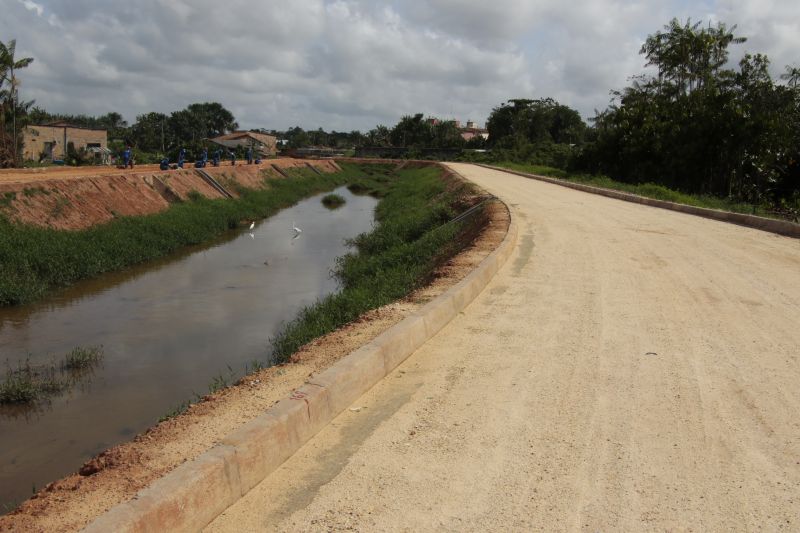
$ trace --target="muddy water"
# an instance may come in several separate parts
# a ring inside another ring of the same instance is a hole
[[[0,406],[0,514],[6,505],[29,497],[32,490],[75,470],[91,456],[142,431],[180,403],[208,391],[209,383],[217,376],[242,375],[245,365],[256,359],[264,360],[268,353],[268,339],[303,307],[336,290],[338,282],[329,275],[337,257],[348,251],[343,240],[371,229],[375,199],[353,195],[343,188],[335,191],[348,200],[344,207],[331,211],[322,206],[319,196],[304,201],[263,222],[252,231],[236,232],[223,240],[163,261],[77,285],[43,303],[0,311],[0,362],[14,365],[30,356],[31,363],[42,364],[59,358],[75,346],[104,345],[105,360],[81,386],[34,409],[12,409]],[[303,230],[298,236],[292,229],[293,223]]]

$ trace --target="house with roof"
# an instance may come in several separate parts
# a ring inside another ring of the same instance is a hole
[[[210,142],[229,149],[246,148],[252,147],[256,155],[260,157],[274,157],[277,153],[277,137],[263,133],[248,131],[237,131],[209,139]]]
[[[23,142],[23,159],[30,161],[51,161],[65,160],[67,156],[67,146],[71,142],[76,150],[84,149],[89,152],[93,152],[97,161],[103,163],[107,163],[110,155],[106,130],[86,128],[72,125],[64,121],[56,121],[44,124],[27,126],[22,130]]]

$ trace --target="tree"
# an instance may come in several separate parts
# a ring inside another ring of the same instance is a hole
[[[33,62],[33,58],[29,58],[16,59],[16,40],[12,40],[7,43],[0,42],[0,90],[7,80],[10,87],[6,98],[4,99],[10,104],[12,116],[12,136],[13,142],[12,163],[13,167],[18,165],[19,152],[19,142],[17,128],[17,114],[19,106],[18,97],[18,91],[19,81],[14,71],[27,67]],[[22,107],[27,108],[31,104],[27,104]]]
[[[130,139],[136,147],[143,151],[150,152],[159,152],[165,155],[167,147],[171,147],[175,144],[173,132],[169,127],[167,114],[151,112],[137,116],[136,121],[130,128]]]
[[[366,138],[370,146],[383,147],[391,146],[391,141],[390,137],[391,131],[384,125],[378,125],[367,133]]]
[[[427,146],[432,138],[431,129],[431,124],[425,120],[423,113],[418,113],[412,116],[410,115],[403,116],[399,122],[393,127],[390,133],[390,138],[392,145],[398,147]]]
[[[584,169],[606,173],[619,180],[636,183],[653,182],[688,192],[730,196],[755,203],[778,203],[795,194],[800,146],[797,126],[800,122],[800,92],[791,85],[800,78],[792,69],[787,69],[788,87],[775,84],[769,74],[769,59],[761,54],[746,54],[736,69],[728,67],[729,47],[746,41],[723,23],[703,28],[700,23],[680,23],[674,18],[663,30],[647,37],[640,51],[658,71],[655,76],[637,75],[630,86],[614,93],[612,105],[594,118],[593,140],[579,158]]]
[[[232,113],[217,102],[210,103],[197,103],[189,105],[186,109],[172,113],[168,120],[171,137],[176,144],[168,146],[168,149],[175,150],[181,148],[176,145],[180,144],[194,154],[199,154],[206,140],[235,130],[239,127]]]
[[[781,79],[786,80],[789,87],[794,88],[798,88],[800,85],[800,68],[787,65],[785,68],[785,73],[781,75]]]

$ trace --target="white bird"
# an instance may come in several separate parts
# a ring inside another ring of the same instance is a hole
[[[302,229],[298,228],[295,224],[294,222],[292,223],[293,229],[297,234],[302,233]]]
[[[255,224],[253,220],[250,225],[249,228],[251,230],[253,229]]]

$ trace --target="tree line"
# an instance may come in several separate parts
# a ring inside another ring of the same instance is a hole
[[[455,121],[439,121],[420,113],[403,116],[392,128],[381,124],[366,132],[311,130],[294,127],[283,131],[259,130],[285,140],[287,148],[322,146],[343,149],[367,146],[408,148],[410,157],[417,148],[483,148],[488,152],[464,157],[536,163],[573,171],[604,174],[627,183],[656,183],[688,193],[717,195],[751,202],[795,206],[800,205],[800,68],[788,66],[778,81],[769,75],[769,59],[763,54],[745,54],[736,66],[729,64],[729,48],[747,41],[723,23],[707,25],[674,19],[660,30],[648,36],[640,50],[650,70],[632,77],[630,86],[612,92],[612,103],[585,123],[577,111],[550,98],[510,100],[493,108],[487,121],[488,141],[479,136],[465,142]],[[13,41],[0,47],[0,166],[19,164],[19,124],[64,120],[78,125],[108,129],[113,148],[128,142],[143,154],[169,155],[184,146],[192,154],[200,151],[206,139],[238,128],[234,115],[218,103],[197,103],[170,114],[152,112],[139,115],[131,126],[116,112],[97,117],[56,115],[18,99],[16,71],[30,64],[31,58],[15,59]]]
[[[614,92],[610,107],[597,113],[586,126],[577,112],[550,99],[512,100],[493,109],[488,122],[491,158],[548,165],[572,171],[603,174],[626,183],[655,183],[687,193],[712,195],[780,207],[800,208],[800,68],[788,66],[778,81],[769,76],[769,59],[763,54],[745,54],[735,67],[729,64],[729,48],[747,41],[721,22],[715,26],[674,19],[661,30],[648,36],[640,51],[653,71],[633,77],[629,86]]]

